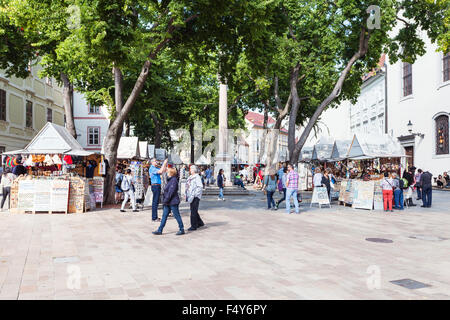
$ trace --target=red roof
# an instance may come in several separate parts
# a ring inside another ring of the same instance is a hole
[[[382,54],[378,63],[378,64],[377,68],[376,68],[370,72],[364,75],[362,80],[365,81],[371,78],[371,77],[376,75],[377,73],[385,64],[386,55],[384,54]]]
[[[263,128],[264,122],[264,115],[260,114],[255,112],[249,111],[245,117],[245,119],[249,121],[255,126]],[[268,117],[267,123],[268,125],[275,124],[276,120],[273,117],[269,116]],[[285,128],[281,128],[281,132],[286,133],[288,132]]]

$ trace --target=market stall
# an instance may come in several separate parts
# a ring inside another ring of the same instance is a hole
[[[48,122],[24,149],[4,153],[6,166],[24,166],[23,174],[14,181],[11,190],[11,204],[10,211],[19,213],[32,212],[45,212],[52,213],[57,212],[72,213],[85,212],[95,207],[97,202],[103,203],[103,175],[107,170],[102,156],[85,150],[81,146],[69,133],[64,127]]]
[[[340,187],[339,201],[343,204],[351,205],[351,207],[371,210],[373,209],[377,210],[382,209],[382,191],[379,183],[383,172],[395,172],[400,174],[404,166],[406,154],[404,148],[390,136],[386,134],[382,135],[366,135],[358,134],[353,137],[352,142],[348,150],[346,158],[346,179],[342,180]]]

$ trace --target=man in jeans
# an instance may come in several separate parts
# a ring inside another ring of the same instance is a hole
[[[298,179],[299,177],[297,172],[296,172],[291,164],[289,164],[288,167],[288,172],[286,178],[286,211],[289,215],[290,213],[290,198],[292,197],[294,200],[295,209],[295,213],[299,214],[299,206],[297,197],[298,187]]]
[[[151,182],[151,190],[153,195],[152,204],[152,221],[155,222],[160,221],[157,213],[159,201],[161,193],[161,176],[167,169],[167,165],[168,159],[165,160],[161,168],[158,165],[156,158],[153,158],[151,161],[152,164],[149,169],[149,175]]]
[[[429,208],[431,207],[432,199],[432,174],[427,171],[424,171],[421,176],[422,196],[423,205],[421,207]]]

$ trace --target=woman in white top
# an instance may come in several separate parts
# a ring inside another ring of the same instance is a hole
[[[11,186],[13,181],[16,177],[12,172],[11,174],[11,170],[8,166],[8,168],[6,168],[2,175],[1,183],[3,198],[1,204],[1,208],[3,211],[3,207],[7,197],[10,195]],[[8,208],[9,206],[9,200],[8,202]]]
[[[321,170],[318,166],[315,170],[315,173],[313,177],[313,181],[314,187],[318,187],[322,186],[322,175]]]

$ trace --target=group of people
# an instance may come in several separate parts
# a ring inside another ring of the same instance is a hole
[[[180,175],[177,169],[173,167],[168,168],[168,159],[165,160],[161,166],[155,158],[151,160],[151,165],[148,170],[152,194],[152,222],[160,222],[159,228],[151,233],[155,235],[161,235],[171,212],[178,224],[179,230],[175,235],[181,235],[185,234],[184,225],[179,210],[180,199],[179,192],[179,183]],[[189,169],[190,174],[186,182],[185,200],[190,203],[190,221],[191,225],[188,231],[193,231],[205,225],[198,212],[200,202],[204,186],[198,167],[193,164]],[[121,176],[119,171],[116,177],[116,188],[120,188],[124,195],[124,199],[120,211],[125,213],[125,207],[129,199],[134,213],[137,212],[134,191],[135,189],[131,169],[127,169],[125,174]],[[163,213],[162,219],[158,217],[158,207],[160,200],[162,194]],[[167,181],[162,190],[162,175],[167,173]],[[183,175],[186,168],[183,168]]]
[[[423,172],[420,168],[415,173],[416,167],[410,167],[403,172],[403,176],[401,177],[395,172],[391,173],[387,172],[384,173],[384,177],[380,183],[383,195],[383,204],[385,212],[393,212],[393,209],[404,210],[404,205],[411,206],[416,206],[413,202],[412,197],[414,187],[417,191],[417,200],[422,200],[423,204],[421,207],[430,208],[432,203],[432,174],[427,171]]]
[[[450,188],[450,177],[448,174],[448,172],[444,172],[443,175],[439,175],[436,181],[437,186],[442,189],[445,188]]]
[[[262,180],[262,191],[266,194],[268,210],[278,210],[280,203],[284,201],[286,202],[286,213],[291,214],[291,199],[293,199],[295,209],[295,213],[299,214],[299,196],[298,189],[299,176],[297,172],[291,164],[282,164],[280,169],[276,172],[272,168],[268,170],[268,175],[264,176]],[[276,203],[273,197],[278,187],[279,192],[283,194],[283,198],[279,199]]]

